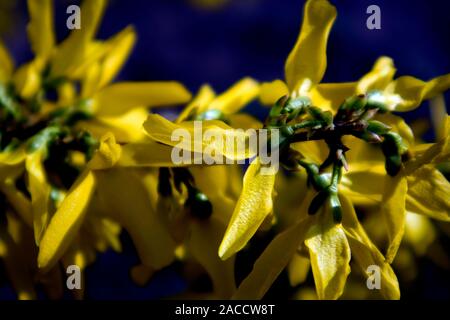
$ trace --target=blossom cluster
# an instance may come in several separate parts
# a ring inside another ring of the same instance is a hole
[[[136,31],[130,26],[105,41],[96,39],[96,33],[107,3],[103,0],[83,1],[81,26],[57,44],[53,23],[53,4],[51,0],[28,0],[29,22],[27,30],[34,59],[17,67],[4,44],[0,42],[0,258],[4,263],[8,280],[20,299],[35,299],[40,285],[49,298],[60,298],[64,290],[64,270],[73,265],[83,270],[94,262],[98,253],[111,249],[121,253],[120,232],[129,233],[141,262],[131,270],[132,280],[141,285],[148,283],[155,272],[175,263],[183,265],[186,281],[192,285],[200,275],[207,275],[212,285],[199,296],[189,289],[184,297],[252,299],[262,299],[283,271],[288,275],[289,285],[297,291],[293,298],[400,298],[399,282],[394,270],[411,271],[415,256],[425,255],[438,240],[436,224],[450,222],[450,183],[448,179],[450,158],[450,119],[440,97],[450,86],[450,73],[424,82],[411,76],[394,77],[396,70],[392,58],[380,57],[369,71],[351,83],[322,83],[327,64],[326,48],[329,34],[337,15],[336,8],[326,0],[308,0],[305,4],[299,37],[285,62],[285,78],[262,83],[250,77],[243,78],[223,93],[217,94],[209,84],[203,85],[194,96],[177,81],[141,82],[112,82],[127,60],[136,41]],[[403,120],[402,113],[418,108],[429,99],[437,116],[436,141],[428,143]],[[239,258],[262,241],[264,248],[243,279],[237,279],[236,272],[241,267]],[[247,129],[265,135],[265,140],[255,139],[260,148],[245,143],[239,148],[228,148],[220,141],[249,140]],[[242,110],[255,100],[268,112],[263,122]],[[169,120],[154,110],[180,105],[185,106],[175,120]],[[379,274],[378,291],[366,288],[366,279],[372,276],[373,265]],[[196,129],[199,125],[215,139],[197,138]],[[174,151],[188,154],[188,161],[174,161]],[[88,282],[72,293],[80,299]],[[315,291],[306,283],[311,269]],[[276,153],[278,168],[266,160]],[[242,163],[248,164],[243,175]]]

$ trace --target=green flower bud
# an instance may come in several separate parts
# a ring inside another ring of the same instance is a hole
[[[385,167],[386,171],[390,176],[394,176],[397,175],[400,170],[402,161],[401,160],[401,156],[397,154],[393,155],[391,155],[386,157],[385,162]]]
[[[367,98],[363,95],[359,95],[357,96],[353,96],[346,99],[339,109],[342,110],[354,111],[361,110],[366,107],[367,102]]]
[[[342,208],[337,193],[333,193],[330,197],[330,205],[333,217],[334,222],[336,223],[340,223],[342,220]]]
[[[213,211],[212,205],[207,196],[203,193],[196,190],[196,192],[190,194],[185,204],[186,207],[190,209],[190,214],[199,219],[204,220],[208,219],[212,214],[212,209]]]
[[[388,133],[391,129],[391,127],[379,121],[375,120],[369,120],[368,123],[367,130],[368,130],[378,135],[384,135]]]

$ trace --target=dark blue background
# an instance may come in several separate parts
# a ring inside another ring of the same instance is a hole
[[[268,81],[283,77],[284,62],[297,37],[300,26],[304,0],[230,0],[228,5],[216,10],[203,10],[193,6],[186,0],[112,0],[109,6],[99,33],[99,38],[106,38],[132,23],[138,32],[138,43],[119,78],[130,80],[179,80],[194,92],[204,83],[209,83],[220,92],[242,77],[251,76],[261,81]],[[450,0],[425,1],[401,0],[333,0],[338,10],[338,17],[332,30],[328,47],[328,67],[325,77],[325,82],[352,81],[357,79],[371,68],[374,61],[381,55],[388,55],[394,59],[399,75],[412,75],[425,80],[446,73],[450,73]],[[118,298],[141,299],[161,297],[178,292],[184,288],[184,284],[178,275],[176,267],[169,267],[156,275],[153,282],[147,288],[138,288],[129,282],[128,269],[138,261],[128,237],[124,235],[126,254],[118,255],[111,252],[99,256],[98,262],[87,270],[87,298]],[[448,274],[426,261],[421,262],[423,269],[415,287],[409,292],[402,292],[404,296],[418,298],[450,298]],[[25,1],[20,1],[11,13],[16,15],[15,26],[3,36],[19,63],[32,57],[25,35],[27,16]],[[367,30],[366,25],[366,9],[371,3],[381,7],[381,30]],[[58,36],[62,38],[67,32],[65,25],[65,8],[76,1],[57,0],[56,19]],[[427,107],[410,114],[407,118],[428,117]],[[12,297],[11,290],[4,286],[0,289],[0,298]],[[260,115],[253,104],[250,111]],[[447,106],[450,101],[446,93]]]

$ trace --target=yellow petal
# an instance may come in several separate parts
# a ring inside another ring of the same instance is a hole
[[[315,141],[308,141],[296,143],[293,143],[291,146],[293,149],[299,152],[304,156],[307,161],[314,163],[322,163],[327,158],[328,154],[328,150],[327,146],[325,142],[321,140]]]
[[[188,251],[206,270],[211,278],[213,284],[214,292],[219,299],[229,299],[235,290],[234,263],[234,258],[228,260],[224,262],[217,255],[217,251],[221,240],[221,236],[224,231],[225,227],[220,221],[215,218],[212,218],[207,221],[201,222],[193,222],[190,227],[190,232],[186,241],[186,247]]]
[[[400,292],[397,278],[389,263],[386,262],[384,257],[378,249],[372,242],[359,222],[352,204],[347,197],[341,196],[340,199],[343,211],[343,218],[342,222],[351,250],[352,257],[365,275],[368,277],[370,276],[367,269],[370,266],[374,265],[380,267],[381,284],[380,293],[387,299],[400,299]]]
[[[259,85],[254,79],[250,78],[244,78],[238,82],[229,89],[215,98],[208,107],[208,110],[217,110],[221,111],[224,115],[232,114],[237,112],[249,103],[256,98],[259,93]]]
[[[99,62],[93,62],[87,69],[82,80],[81,93],[81,98],[84,99],[88,99],[90,98],[98,91],[99,87],[100,80],[101,74],[101,63]]]
[[[435,241],[437,236],[435,227],[429,219],[425,216],[412,213],[408,212],[406,219],[405,232],[405,241],[412,246],[414,250],[416,255],[422,256],[426,254],[428,250],[430,245]]]
[[[173,162],[171,156],[173,148],[150,140],[143,143],[131,143],[121,146],[121,155],[115,166],[128,167],[171,167],[176,166]]]
[[[98,116],[115,116],[123,114],[134,108],[143,107],[150,107],[174,105],[187,102],[192,97],[184,86],[177,82],[122,82],[111,85],[105,88],[96,94],[94,98],[95,104],[95,111]]]
[[[405,175],[410,175],[423,166],[429,164],[438,164],[449,160],[450,154],[450,116],[447,116],[445,120],[444,130],[444,138],[437,142],[432,144],[418,145],[414,145],[414,158],[409,161],[405,163],[405,170],[404,168]]]
[[[293,49],[286,60],[285,71],[285,77],[290,91],[303,91],[302,86],[314,85],[321,81],[326,69],[327,64],[326,51],[327,42],[329,33],[336,17],[336,9],[327,0],[309,0],[304,7],[304,15],[300,34]],[[305,88],[306,91],[310,88]],[[304,95],[304,92],[299,93]]]
[[[341,181],[340,188],[343,194],[350,198],[355,205],[371,205],[378,204],[381,200],[383,192],[383,187],[384,179],[386,174],[383,162],[368,161],[364,162],[358,162],[354,163],[350,162],[350,167],[349,171],[344,173]]]
[[[356,94],[365,94],[372,90],[384,90],[386,87],[392,80],[396,71],[394,64],[392,59],[388,57],[380,57],[375,63],[371,71],[362,77],[358,82],[356,89]]]
[[[262,173],[262,167],[259,158],[255,158],[250,165],[245,173],[244,180],[243,189],[219,249],[219,255],[224,261],[237,252],[241,250],[253,236],[261,224],[272,210],[272,196],[276,173],[275,171]]]
[[[17,148],[16,150],[4,152],[0,152],[0,180],[5,180],[9,178],[14,179],[21,175],[23,171],[23,166],[26,156],[26,152],[25,154],[24,148]]]
[[[318,223],[314,225],[309,229],[306,237],[305,244],[309,249],[312,270],[313,272],[317,295],[319,299],[337,299],[342,295],[345,285],[347,277],[350,272],[350,248],[344,231],[341,224],[335,224],[332,220],[332,215],[329,210],[328,204],[321,209]]]
[[[49,203],[51,188],[47,180],[46,173],[43,164],[45,157],[45,150],[40,149],[27,156],[26,163],[26,168],[28,176],[28,189],[31,195],[31,200],[33,216],[34,231],[36,244],[38,245],[49,222],[50,215],[49,210]]]
[[[239,165],[216,165],[212,166],[192,166],[189,169],[194,179],[196,187],[203,192],[204,192],[213,205],[213,216],[219,220],[225,225],[227,225],[236,206],[242,186],[242,173]],[[222,238],[224,229],[220,235]],[[240,189],[237,193],[235,189]],[[214,180],[210,178],[214,176]],[[215,254],[217,257],[217,249]]]
[[[415,171],[407,177],[408,185],[408,191],[406,199],[406,209],[410,212],[421,214],[444,221],[450,221],[450,183],[437,169],[432,166],[423,166],[423,167]]]
[[[172,122],[157,114],[150,114],[144,124],[144,128],[149,137],[158,142],[184,150],[201,154],[208,151],[208,155],[224,156],[229,159],[236,160],[240,160],[250,158],[256,154],[256,150],[255,146],[250,144],[250,134],[242,130],[237,130],[233,129],[221,121],[216,120],[198,121],[188,121],[178,124]],[[203,135],[207,132],[211,135],[209,139]]]
[[[98,139],[108,132],[112,132],[119,143],[140,142],[147,138],[143,129],[142,125],[148,117],[148,111],[144,108],[136,108],[138,109],[133,109],[119,116],[113,116],[107,117],[99,116],[85,121],[81,121],[76,124],[76,129],[87,131],[92,134],[94,138]]]
[[[37,93],[40,88],[41,84],[41,72],[43,64],[43,60],[37,58],[29,63],[23,65],[18,69],[16,71],[13,76],[13,81],[14,85],[20,96],[26,99],[30,99]]]
[[[309,96],[312,101],[314,105],[320,107],[322,110],[336,112],[341,104],[345,101],[345,99],[353,95],[355,91],[356,86],[356,82],[342,83],[321,83],[312,89]]]
[[[53,0],[27,0],[30,19],[30,21],[27,27],[28,34],[32,49],[35,55],[47,58],[51,52],[55,43],[55,38],[53,22]]]
[[[0,83],[6,83],[10,78],[12,74],[14,66],[13,60],[8,51],[1,40],[0,41]]]
[[[296,253],[296,251],[303,240],[310,225],[310,218],[297,223],[279,234],[275,237],[261,255],[256,261],[252,270],[248,276],[243,280],[235,294],[233,295],[233,299],[262,299],[273,283],[279,275],[288,264],[290,260]]]
[[[194,98],[183,110],[177,118],[176,123],[180,123],[187,120],[191,117],[199,114],[207,110],[209,105],[215,97],[215,93],[211,86],[207,85],[203,85],[200,89],[197,94]]]
[[[232,128],[248,130],[246,129],[259,129],[263,128],[263,124],[256,118],[246,113],[239,113],[237,114],[232,114],[228,116],[228,122]]]
[[[52,218],[41,240],[38,258],[38,267],[46,270],[50,268],[59,260],[71,243],[78,231],[84,219],[85,214],[93,194],[96,182],[93,173],[89,170],[87,170],[79,176],[63,201],[61,205]]]
[[[397,79],[387,89],[389,93],[400,96],[399,102],[395,107],[395,111],[407,111],[412,110],[419,106],[423,100],[426,100],[446,91],[450,88],[450,73],[436,78],[426,82],[410,76],[404,76]]]
[[[295,254],[289,263],[288,268],[288,272],[289,282],[292,287],[294,287],[306,281],[310,267],[310,260],[298,254]]]
[[[136,41],[136,33],[133,27],[129,26],[117,34],[111,39],[106,42],[106,45],[112,47],[108,52],[104,58],[102,65],[102,73],[101,78],[99,83],[99,87],[102,87],[112,81],[116,76],[129,56],[132,49]]]
[[[87,59],[91,60],[94,56],[90,45],[96,33],[107,2],[106,0],[98,0],[96,1],[83,1],[81,8],[81,28],[73,30],[65,41],[59,46],[53,59],[52,60],[52,76],[65,76],[74,78],[77,70]]]
[[[260,100],[262,104],[266,106],[270,106],[274,105],[277,100],[284,96],[289,94],[289,90],[286,84],[281,80],[278,79],[271,82],[266,82],[261,84],[260,95]]]
[[[408,187],[407,179],[404,177],[402,171],[394,177],[387,176],[385,181],[381,207],[381,212],[387,228],[388,240],[388,248],[385,256],[388,263],[391,263],[394,259],[403,237],[405,224],[406,212],[405,204]]]
[[[393,131],[399,134],[408,147],[415,145],[415,139],[414,134],[412,130],[408,124],[404,120],[404,119],[399,116],[395,115],[391,113],[387,113],[385,114],[380,114],[376,116],[376,120],[380,121],[391,127]]]
[[[96,171],[95,173],[98,184],[98,195],[92,200],[101,202],[102,214],[119,223],[130,235],[136,248],[142,263],[155,269],[158,270],[170,264],[174,258],[175,243],[170,236],[169,232],[155,211],[156,185],[153,185],[153,190],[148,190],[143,183],[142,177],[145,176],[145,172],[136,170],[118,168],[105,171]],[[118,192],[119,188],[127,192]]]
[[[114,135],[111,133],[106,133],[100,140],[100,145],[90,162],[88,163],[88,167],[94,170],[105,169],[113,167],[121,156],[121,147],[116,143]]]

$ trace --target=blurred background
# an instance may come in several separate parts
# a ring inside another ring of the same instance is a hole
[[[105,39],[130,24],[134,25],[138,34],[137,44],[125,67],[119,76],[119,80],[178,80],[195,93],[201,85],[207,82],[219,93],[244,76],[251,76],[260,81],[268,81],[283,77],[284,62],[298,35],[304,1],[299,0],[111,0],[100,28],[98,38]],[[450,0],[426,0],[334,0],[339,15],[331,32],[328,48],[328,66],[324,82],[354,81],[370,69],[375,60],[383,54],[394,58],[398,75],[411,75],[424,80],[450,72]],[[186,286],[176,264],[157,273],[146,287],[138,287],[131,282],[128,270],[139,262],[127,234],[123,234],[124,252],[120,255],[110,252],[99,255],[95,264],[87,268],[84,278],[89,285],[86,289],[86,299],[147,299],[162,298],[183,292]],[[30,60],[32,56],[26,36],[26,26],[28,17],[25,0],[0,0],[0,36],[13,54],[17,64]],[[413,299],[431,298],[450,299],[450,277],[447,270],[434,264],[427,258],[420,258],[419,263],[419,272],[414,284],[402,288],[402,298]],[[56,0],[55,17],[58,39],[65,37],[68,32],[66,25],[66,7],[79,1]],[[377,4],[381,10],[381,30],[370,30],[366,28],[367,6]],[[0,299],[14,299],[15,295],[5,282],[0,263]],[[428,108],[420,108],[407,115],[407,120],[412,122],[420,118],[429,118]],[[265,111],[255,103],[248,107],[248,111],[259,117],[263,117]],[[278,292],[279,283],[267,296],[281,298],[288,297],[290,292]],[[442,238],[444,248],[450,248],[448,239]],[[445,96],[447,107],[450,103],[450,97],[448,92]],[[426,138],[434,139],[430,129]],[[282,276],[277,282],[287,281]]]

